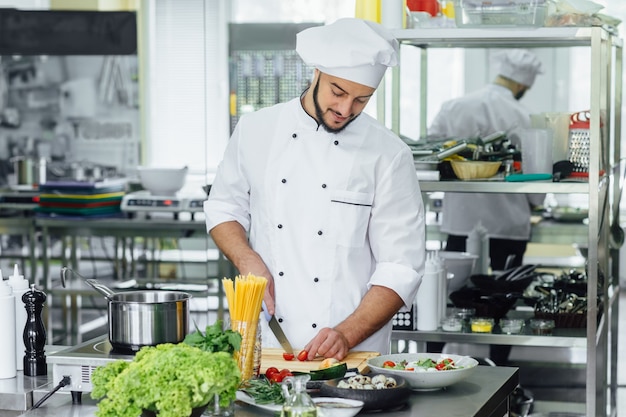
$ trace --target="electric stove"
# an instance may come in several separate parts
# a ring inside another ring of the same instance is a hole
[[[47,355],[47,362],[48,366],[52,365],[52,369],[53,381],[60,381],[63,377],[68,376],[71,378],[71,384],[63,388],[64,391],[77,392],[91,392],[92,388],[91,380],[91,376],[94,370],[98,367],[117,360],[123,360],[132,361],[134,357],[133,353],[128,351],[118,352],[113,349],[108,339],[108,334],[85,342],[76,346],[72,347]]]
[[[148,191],[143,190],[137,192],[129,193],[124,196],[121,203],[121,210],[132,214],[140,212],[147,213],[156,213],[161,212],[178,214],[176,213],[187,212],[193,214],[203,211],[203,203],[208,198],[204,195],[187,195],[179,193],[173,196],[163,196],[153,195]]]

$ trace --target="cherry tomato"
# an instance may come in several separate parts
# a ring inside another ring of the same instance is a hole
[[[297,358],[300,361],[307,361],[308,359],[308,351],[304,350],[303,350],[298,353]]]
[[[270,376],[269,377],[268,379],[272,382],[278,383],[282,382],[283,378],[280,374],[280,371],[279,373],[275,373]]]
[[[281,383],[283,379],[289,376],[293,376],[293,373],[288,369],[283,369],[279,372],[278,376],[280,377]]]
[[[440,362],[436,364],[435,369],[438,370],[444,370],[454,365],[453,359],[447,358],[445,359],[444,359]]]
[[[292,361],[295,357],[296,356],[292,353],[290,353],[284,352],[283,355],[284,360],[288,361]]]
[[[385,361],[383,364],[383,368],[394,368],[396,366],[395,362],[391,361]]]
[[[278,368],[274,367],[270,367],[266,370],[265,374],[268,379],[274,374],[278,374],[279,372]]]

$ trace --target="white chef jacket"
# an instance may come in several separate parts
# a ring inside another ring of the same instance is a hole
[[[519,138],[515,132],[519,129],[530,127],[529,111],[516,99],[508,88],[494,84],[490,84],[477,91],[462,97],[445,102],[429,129],[429,137],[483,137],[498,131],[506,131],[513,144],[519,144]],[[468,235],[479,221],[485,228],[489,237],[516,240],[529,240],[531,225],[530,226],[531,205],[543,204],[544,194],[506,194],[484,193],[444,193],[441,230],[446,233],[456,235]]]
[[[304,111],[299,98],[242,116],[230,140],[204,207],[208,232],[219,223],[236,220],[249,232],[250,246],[262,256],[275,281],[276,316],[295,350],[304,347],[322,328],[335,326],[353,312],[370,286],[377,285],[393,289],[410,308],[423,274],[425,255],[424,209],[411,151],[408,146],[373,118],[363,113],[340,133],[328,133]],[[353,349],[388,352],[392,322]],[[263,342],[266,347],[280,346],[264,325]]]

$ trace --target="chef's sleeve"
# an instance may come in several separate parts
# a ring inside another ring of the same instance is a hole
[[[241,135],[240,123],[235,129],[229,141],[223,158],[218,167],[210,192],[208,200],[204,202],[203,209],[206,221],[207,231],[222,223],[233,221],[238,221],[248,232],[250,225],[250,206],[249,195],[250,185],[242,170],[243,165],[240,151]]]
[[[390,165],[381,175],[376,186],[375,194],[368,233],[372,252],[376,262],[375,270],[368,284],[387,287],[395,291],[404,301],[405,307],[410,308],[414,300],[424,272],[425,254],[425,231],[424,210],[421,192],[415,171],[412,153],[407,147],[399,152]]]

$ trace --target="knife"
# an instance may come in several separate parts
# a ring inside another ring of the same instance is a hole
[[[293,349],[282,329],[278,321],[275,316],[268,313],[266,305],[264,300],[262,304],[263,312],[265,317],[268,322],[270,328],[279,342],[284,351],[288,353],[293,353]]]

